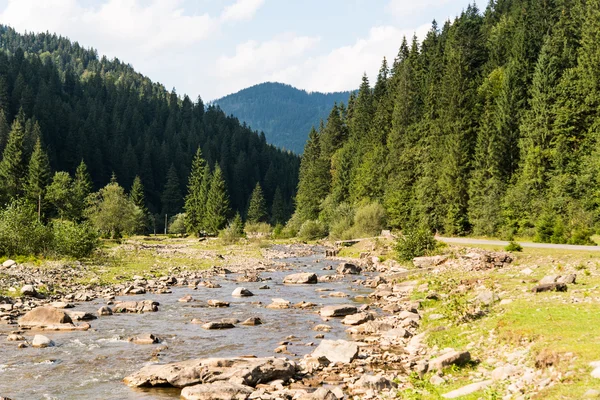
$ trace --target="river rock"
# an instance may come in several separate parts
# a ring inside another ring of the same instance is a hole
[[[371,334],[388,331],[392,330],[393,326],[383,321],[377,320],[369,321],[360,325],[351,327],[346,331],[353,335],[360,334]]]
[[[239,383],[253,387],[260,382],[268,382],[279,379],[286,381],[294,376],[296,369],[295,363],[284,359],[272,358],[209,358],[207,359],[196,359],[162,365],[152,364],[125,378],[123,382],[132,387],[171,386],[181,388],[198,384],[210,383],[234,379]]]
[[[10,268],[16,265],[17,264],[16,261],[12,260],[13,259],[9,259],[5,261],[4,261],[2,265],[5,268]]]
[[[118,313],[135,313],[154,312],[158,311],[159,303],[155,301],[149,300],[144,300],[140,301],[130,301],[120,302],[114,305],[113,312]]]
[[[242,322],[241,325],[250,326],[262,325],[262,320],[258,317],[251,317]]]
[[[51,347],[55,346],[55,343],[51,340],[45,336],[41,335],[35,335],[32,342],[32,347],[38,348],[42,348]]]
[[[352,305],[332,305],[323,307],[320,311],[320,315],[323,317],[341,317],[357,313],[357,308]]]
[[[390,389],[396,386],[395,384],[385,377],[380,375],[368,375],[364,374],[355,384],[355,388],[361,389],[364,391],[371,389],[378,391],[386,389]]]
[[[413,258],[413,265],[418,268],[428,268],[438,266],[442,264],[447,260],[447,256],[439,255],[437,256],[431,256],[417,257]]]
[[[193,301],[193,297],[191,295],[187,295],[183,297],[177,300],[179,301],[177,302],[188,303]]]
[[[209,281],[206,281],[202,283],[203,286],[207,288],[221,288],[221,286],[220,284]]]
[[[101,316],[109,316],[113,314],[113,312],[111,308],[107,306],[103,306],[96,312]]]
[[[331,362],[338,363],[349,363],[358,356],[359,348],[357,343],[343,340],[339,340],[335,341],[331,340],[322,340],[318,347],[312,352],[311,357],[315,358],[322,357],[326,357]]]
[[[356,275],[360,274],[362,270],[359,266],[350,263],[344,262],[339,265],[336,270],[336,273],[342,275],[348,275],[346,274]]]
[[[181,398],[187,400],[228,400],[247,399],[250,394],[254,391],[253,388],[248,386],[230,382],[216,382],[212,383],[190,386],[183,389],[181,393]]]
[[[213,322],[209,322],[202,325],[202,328],[208,330],[213,330],[230,329],[235,327],[233,323],[228,322],[216,321],[211,321]]]
[[[225,301],[218,300],[214,300],[208,300],[207,303],[210,307],[216,307],[220,308],[225,307],[229,307],[230,303]]]
[[[73,304],[61,301],[56,301],[58,302],[54,302],[50,303],[50,306],[59,309],[65,309],[74,308],[74,306]]]
[[[20,318],[18,323],[21,328],[32,329],[49,329],[54,330],[61,327],[67,330],[71,330],[75,328],[71,317],[63,311],[57,309],[53,307],[37,307],[30,311]]]
[[[132,343],[143,345],[149,345],[154,344],[162,342],[161,341],[158,337],[152,334],[143,334],[138,336],[130,338],[129,341],[134,342]]]
[[[38,293],[33,285],[24,285],[21,289],[20,291],[21,295],[26,296],[37,296]]]
[[[332,391],[327,388],[323,387],[319,387],[316,391],[301,396],[296,400],[337,400],[338,398]]]
[[[463,397],[473,393],[481,390],[489,386],[493,383],[493,380],[485,380],[487,381],[478,382],[465,386],[450,392],[442,395],[443,398],[451,399]]]
[[[273,309],[286,309],[290,308],[290,302],[286,300],[279,298],[272,298],[272,303],[266,306],[266,308]]]
[[[9,334],[6,340],[9,341],[24,341],[25,339],[22,335],[16,334]]]
[[[440,371],[444,368],[454,364],[455,365],[461,366],[465,364],[471,360],[470,352],[466,351],[462,352],[456,351],[449,351],[449,352],[429,361],[429,370],[435,370]]]
[[[373,315],[369,313],[363,312],[355,314],[349,315],[348,315],[342,320],[342,324],[347,325],[359,325],[374,319]]]
[[[318,282],[318,278],[316,274],[312,273],[299,273],[286,276],[283,281],[284,284],[315,284]]]
[[[78,312],[72,311],[74,312],[69,312],[68,314],[74,322],[75,321],[85,321],[94,320],[98,318],[94,315],[90,313],[86,312]]]
[[[564,283],[549,283],[545,284],[541,284],[533,288],[532,291],[534,293],[538,293],[551,291],[562,292],[566,292],[567,290],[567,285]]]
[[[568,275],[560,276],[557,280],[556,282],[560,283],[569,284],[575,284],[576,282],[576,278],[577,278],[576,274],[570,274]]]
[[[253,296],[253,293],[249,290],[243,287],[238,287],[233,291],[232,296],[235,297],[248,297]]]

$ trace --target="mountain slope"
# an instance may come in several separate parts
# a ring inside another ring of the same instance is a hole
[[[291,150],[298,154],[302,152],[312,126],[318,127],[321,119],[325,120],[334,104],[347,103],[351,92],[322,93],[314,92],[310,93],[282,83],[267,82],[244,89],[238,92],[212,102],[217,105],[227,114],[231,114],[247,124],[254,129],[264,132],[268,142],[276,146]]]
[[[295,193],[299,161],[298,157],[267,144],[264,137],[244,126],[215,107],[205,107],[200,97],[194,102],[187,96],[181,97],[135,71],[131,66],[116,59],[99,58],[95,50],[83,48],[78,44],[52,34],[20,34],[11,28],[0,25],[0,113],[9,125],[19,116],[31,122],[30,127],[39,122],[42,142],[48,153],[53,171],[73,172],[82,158],[87,164],[96,188],[106,184],[114,172],[121,185],[128,189],[136,175],[140,176],[145,189],[149,208],[153,213],[166,212],[173,214],[181,209],[166,210],[163,202],[167,171],[174,165],[180,186],[180,195],[184,194],[193,156],[199,146],[210,166],[220,165],[231,197],[232,210],[244,215],[249,197],[257,182],[261,183],[269,206],[278,187],[289,211]]]

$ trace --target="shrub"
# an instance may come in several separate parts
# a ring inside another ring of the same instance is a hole
[[[256,237],[261,237],[263,238],[271,236],[271,227],[268,223],[260,222],[247,222],[244,229],[245,233],[249,236]]]
[[[52,235],[53,233],[52,250],[58,255],[76,258],[88,257],[97,247],[99,242],[97,231],[91,227],[88,223],[77,224],[71,221],[61,220],[56,220],[52,222]]]
[[[302,224],[301,225],[300,219],[297,213],[294,213],[293,215],[288,221],[282,231],[282,236],[286,238],[290,238],[295,237],[297,236]]]
[[[323,223],[319,221],[315,220],[308,220],[303,223],[298,233],[301,238],[305,240],[313,240],[325,237],[327,235],[327,231]]]
[[[520,252],[523,250],[522,246],[518,243],[514,241],[510,241],[508,245],[506,246],[505,246],[504,250],[510,252]]]
[[[438,246],[438,244],[430,230],[425,227],[420,227],[418,228],[410,229],[397,240],[396,249],[399,259],[405,261],[409,261],[416,257],[432,254]]]
[[[381,204],[374,202],[358,208],[354,217],[354,235],[376,236],[380,234],[381,230],[385,228],[386,218],[386,212],[384,208]]]
[[[38,217],[34,206],[22,200],[19,200],[12,203],[5,209],[0,212],[0,255],[10,256],[25,255],[35,255],[43,253],[48,249],[51,244],[52,238],[52,231],[38,221]]]
[[[171,218],[170,223],[168,227],[168,232],[171,234],[184,236],[187,233],[186,228],[185,221],[186,217],[185,213],[180,213]]]
[[[332,239],[349,239],[353,237],[353,226],[355,214],[353,207],[347,203],[341,203],[330,213],[329,228],[330,235]]]
[[[235,218],[229,222],[228,226],[224,229],[220,231],[219,236],[224,244],[231,244],[235,243],[244,236],[243,228],[243,223],[239,214],[236,214]]]

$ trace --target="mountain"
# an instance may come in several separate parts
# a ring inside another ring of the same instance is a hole
[[[417,227],[452,235],[521,236],[544,242],[582,244],[591,244],[590,236],[600,230],[600,2],[572,0],[507,0],[491,1],[484,12],[471,4],[454,20],[439,26],[435,22],[422,42],[404,40],[392,65],[384,60],[374,86],[365,76],[356,97],[351,99],[345,112],[334,106],[326,124],[320,130],[311,132],[301,163],[296,215],[298,225],[309,219],[328,224],[331,231],[344,234],[353,222],[365,226],[385,219],[385,225],[409,232]],[[357,233],[377,232],[378,223],[374,229],[359,227]]]
[[[206,107],[199,96],[194,102],[187,96],[179,96],[174,90],[169,92],[161,85],[138,73],[129,65],[115,59],[100,58],[95,50],[84,48],[77,43],[53,34],[21,34],[6,25],[0,28],[0,152],[6,144],[6,127],[18,119],[26,126],[25,163],[38,136],[50,158],[51,170],[73,172],[83,159],[91,174],[96,189],[109,182],[113,173],[122,186],[129,190],[136,175],[140,176],[145,189],[149,208],[154,214],[165,210],[164,198],[168,172],[172,165],[176,175],[171,174],[171,182],[178,182],[179,194],[185,194],[193,157],[199,146],[210,167],[220,166],[231,200],[232,211],[244,215],[250,195],[258,181],[262,185],[269,207],[278,188],[289,212],[296,191],[299,160],[297,156],[267,144],[265,136],[240,124],[236,118],[227,116],[215,106]],[[169,214],[180,212],[179,208],[170,210]]]
[[[351,92],[322,93],[300,90],[286,84],[267,82],[244,89],[238,92],[213,101],[212,103],[219,106],[225,113],[233,115],[254,129],[264,132],[268,143],[272,144],[281,148],[288,149],[298,154],[302,152],[312,126],[318,127],[321,120],[325,120],[330,110],[335,103],[347,103]]]

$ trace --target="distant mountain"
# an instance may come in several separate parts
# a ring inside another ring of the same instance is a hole
[[[302,153],[310,130],[312,126],[318,127],[321,119],[326,120],[334,103],[347,103],[350,92],[323,93],[301,90],[287,84],[268,82],[253,86],[214,101],[226,114],[232,114],[242,122],[246,122],[252,129],[264,132],[268,143],[290,150],[298,154]]]

